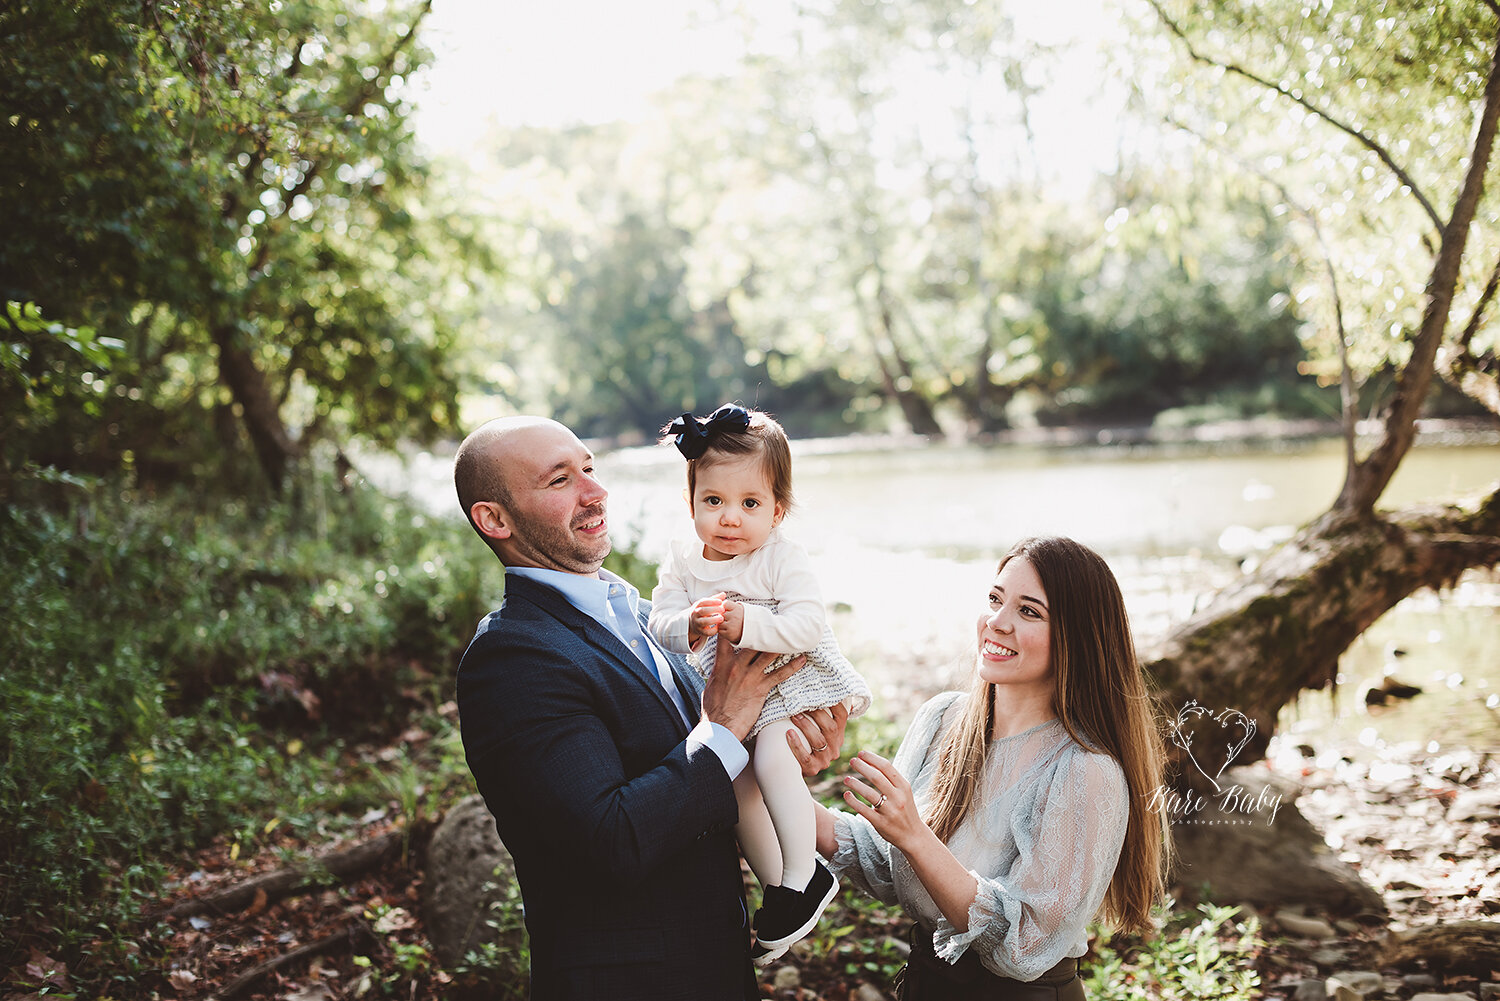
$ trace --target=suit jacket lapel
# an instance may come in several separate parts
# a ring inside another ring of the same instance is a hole
[[[512,575],[506,578],[507,597],[513,595],[532,602],[615,661],[644,685],[661,704],[682,736],[687,733],[680,714],[662,685],[659,677],[636,656],[604,625],[578,609],[557,590],[533,580]],[[675,674],[679,667],[669,653],[668,657]],[[699,709],[695,700],[689,700],[690,709]]]

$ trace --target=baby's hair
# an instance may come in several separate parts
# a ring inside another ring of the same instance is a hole
[[[770,483],[773,498],[784,514],[791,510],[793,502],[790,447],[784,429],[770,414],[756,410],[749,410],[749,425],[742,431],[721,431],[714,434],[701,457],[687,460],[688,493],[690,501],[695,491],[697,471],[739,456],[756,455]]]

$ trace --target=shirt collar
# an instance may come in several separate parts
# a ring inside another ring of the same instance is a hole
[[[640,593],[635,587],[617,575],[601,568],[596,576],[588,576],[535,567],[508,567],[505,572],[549,586],[560,592],[575,608],[599,622],[608,624],[610,618],[608,607],[611,588],[617,585],[623,587],[627,603],[632,615],[637,612]]]

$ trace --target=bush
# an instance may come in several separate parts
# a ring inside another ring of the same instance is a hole
[[[0,682],[4,715],[0,743],[0,961],[8,970],[35,936],[76,946],[105,925],[127,919],[159,892],[162,859],[219,835],[253,842],[270,817],[317,828],[320,812],[347,795],[343,738],[361,730],[395,732],[413,709],[451,699],[452,670],[477,620],[498,601],[503,570],[460,520],[434,520],[409,506],[363,489],[344,494],[321,482],[307,489],[299,501],[264,505],[175,494],[155,499],[95,484],[63,504],[0,507],[0,642],[8,662]]]

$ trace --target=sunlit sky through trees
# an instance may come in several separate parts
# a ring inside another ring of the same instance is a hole
[[[462,155],[488,126],[559,125],[638,119],[649,113],[651,96],[685,75],[726,75],[747,52],[778,55],[790,51],[795,6],[783,0],[761,0],[753,5],[754,31],[748,30],[745,16],[711,0],[548,0],[547,4],[512,0],[438,0],[424,27],[424,38],[435,54],[432,66],[416,83],[418,135],[433,152]],[[1035,82],[1044,88],[1031,104],[1037,161],[1045,177],[1066,189],[1075,189],[1114,161],[1124,100],[1121,85],[1109,76],[1105,61],[1119,49],[1120,29],[1105,0],[1053,0],[1010,4],[1018,35],[1039,44],[1064,47]],[[942,82],[913,72],[898,104],[917,119],[947,104]]]

